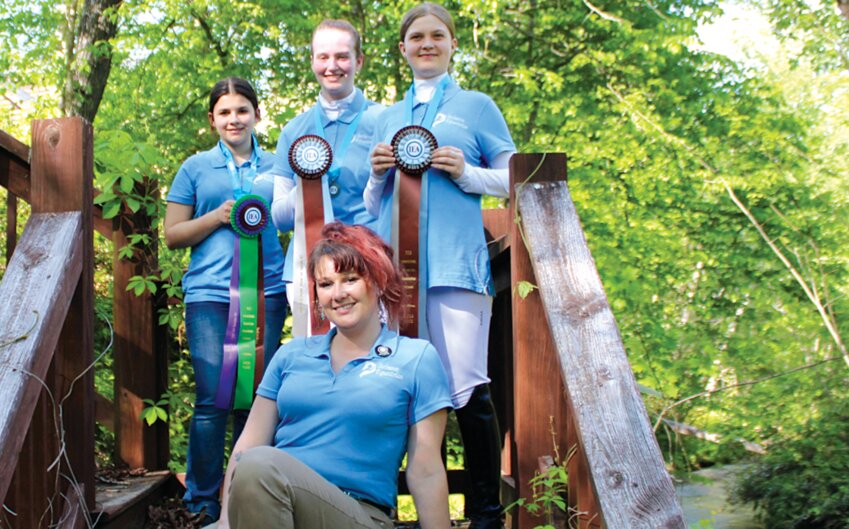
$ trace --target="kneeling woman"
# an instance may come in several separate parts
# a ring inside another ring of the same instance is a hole
[[[399,319],[403,304],[400,273],[392,260],[392,251],[378,236],[363,226],[346,226],[336,221],[323,227],[322,238],[310,255],[308,272],[315,283],[318,314],[336,325],[327,335],[296,339],[280,348],[264,376],[245,428],[235,448],[227,471],[221,527],[248,528],[262,527],[328,529],[393,527],[390,514],[396,502],[398,470],[406,449],[407,456],[407,482],[415,501],[422,529],[448,529],[447,479],[440,455],[447,412],[451,405],[448,383],[437,352],[428,342],[399,336],[386,326]]]

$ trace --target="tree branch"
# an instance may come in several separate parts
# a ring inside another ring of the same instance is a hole
[[[731,389],[754,385],[773,379],[789,375],[804,370],[813,368],[832,361],[841,359],[841,356],[834,356],[814,363],[796,367],[787,371],[770,375],[756,379],[726,386],[721,387],[713,390],[707,390],[681,399],[665,407],[660,413],[652,430],[657,431],[667,413],[674,408],[680,405],[693,400]]]
[[[816,308],[822,320],[845,362],[849,367],[849,355],[836,326],[836,321],[832,319],[823,304],[815,294],[796,268],[772,240],[755,216],[742,202],[736,194],[728,181],[712,166],[701,157],[683,140],[669,133],[653,120],[630,105],[620,93],[608,82],[607,88],[628,110],[632,116],[636,116],[653,128],[665,139],[681,147],[692,156],[695,161],[705,169],[716,176],[737,208],[744,214],[773,252],[787,269]]]
[[[213,48],[220,61],[223,66],[227,66],[229,61],[227,60],[228,56],[227,50],[223,48],[213,34],[212,30],[205,18],[201,17],[193,8],[190,11],[192,17],[196,19],[205,33],[208,41]]]

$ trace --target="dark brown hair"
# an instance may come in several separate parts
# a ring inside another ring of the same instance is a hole
[[[387,313],[388,324],[400,322],[403,314],[403,302],[404,294],[400,272],[393,260],[393,249],[368,227],[357,225],[349,226],[337,221],[324,226],[321,233],[321,238],[310,253],[308,264],[308,276],[315,283],[315,271],[323,257],[328,257],[334,264],[336,273],[354,272],[361,276],[371,289],[375,289]]]
[[[255,111],[259,109],[258,99],[255,90],[249,82],[239,77],[228,77],[217,82],[212,89],[209,98],[209,112],[213,113],[218,100],[225,95],[232,94],[236,94],[244,96],[253,106]]]

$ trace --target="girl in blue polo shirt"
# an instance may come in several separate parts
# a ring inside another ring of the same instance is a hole
[[[400,273],[392,260],[392,250],[370,229],[336,222],[326,225],[308,261],[310,277],[314,281],[319,310],[334,326],[328,334],[295,339],[281,347],[265,373],[243,433],[233,450],[225,482],[224,511],[217,528],[392,529],[399,467],[406,452],[407,456],[406,478],[415,502],[421,529],[450,529],[446,473],[441,458],[441,445],[447,413],[451,406],[448,382],[437,353],[427,341],[402,337],[387,326],[399,320],[404,305]]]
[[[363,198],[369,211],[380,216],[379,227],[383,236],[390,237],[392,210],[392,194],[395,162],[390,140],[399,129],[409,125],[421,125],[433,132],[439,146],[434,152],[423,195],[427,195],[426,268],[426,326],[428,337],[439,352],[450,379],[453,401],[465,448],[465,464],[470,476],[470,492],[466,499],[466,511],[472,520],[471,529],[500,528],[500,435],[488,387],[487,354],[491,308],[492,282],[481,214],[481,194],[505,197],[509,195],[508,161],[515,147],[501,112],[489,97],[481,93],[461,89],[448,73],[451,58],[457,46],[452,16],[440,5],[424,3],[409,10],[402,19],[399,48],[413,71],[414,82],[402,101],[386,109],[379,118],[371,158],[371,175]]]
[[[296,188],[297,179],[288,159],[288,153],[292,144],[303,135],[319,135],[332,146],[333,164],[327,175],[324,200],[327,220],[337,220],[349,225],[360,224],[372,227],[376,219],[368,214],[363,203],[363,193],[369,173],[368,153],[376,119],[384,107],[366,98],[361,90],[354,85],[356,76],[364,62],[360,33],[347,21],[327,19],[315,28],[311,43],[311,67],[320,87],[316,105],[287,123],[278,141],[272,216],[276,227],[283,232],[294,229],[297,197]],[[283,280],[291,283],[296,272],[306,278],[306,270],[292,270],[297,265],[293,257],[294,237],[288,247]],[[296,300],[296,291],[290,290],[290,304],[295,308],[298,302],[308,305],[308,300]],[[302,332],[296,327],[296,336]]]
[[[166,245],[171,249],[191,247],[190,265],[183,279],[186,332],[196,383],[196,400],[190,426],[187,463],[185,503],[191,512],[205,511],[208,522],[217,520],[220,512],[219,491],[223,476],[224,441],[229,411],[214,406],[220,377],[230,301],[230,285],[236,233],[230,226],[230,213],[235,200],[244,194],[258,194],[271,203],[273,187],[273,156],[262,151],[254,135],[254,128],[260,117],[257,97],[251,85],[245,80],[232,77],[217,82],[210,93],[208,118],[211,126],[218,134],[220,140],[212,149],[192,156],[184,162],[176,175],[169,193],[164,225]],[[286,314],[285,289],[282,281],[283,253],[274,229],[268,227],[261,235],[264,274],[265,312],[264,348],[266,366],[279,344],[283,322]],[[246,409],[234,413],[234,442],[243,428],[247,415]]]

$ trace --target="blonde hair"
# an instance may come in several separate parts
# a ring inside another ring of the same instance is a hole
[[[356,56],[356,58],[363,57],[361,38],[360,34],[356,28],[349,22],[345,20],[331,19],[325,19],[315,27],[311,40],[310,45],[311,56],[313,52],[312,45],[316,35],[320,30],[333,29],[343,31],[348,33],[352,36],[354,43],[354,49]]]
[[[408,10],[403,16],[400,28],[400,41],[403,42],[408,31],[413,22],[419,18],[429,15],[433,15],[446,25],[452,38],[456,38],[455,31],[455,26],[451,14],[441,5],[430,2],[424,2]]]

